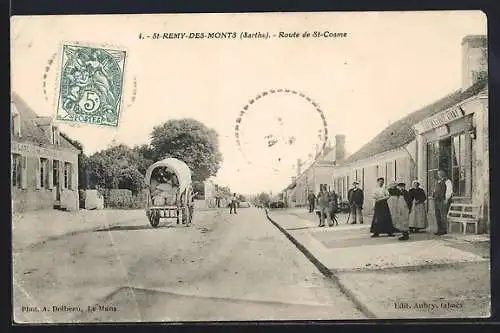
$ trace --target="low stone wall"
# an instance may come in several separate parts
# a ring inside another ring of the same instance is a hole
[[[106,208],[133,209],[139,209],[144,208],[145,204],[145,196],[144,192],[140,192],[137,194],[133,194],[131,190],[125,189],[112,189],[103,191],[104,201],[104,205]]]

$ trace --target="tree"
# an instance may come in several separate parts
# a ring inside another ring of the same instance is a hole
[[[220,198],[229,197],[232,195],[231,189],[229,187],[225,186],[215,185],[217,194]]]
[[[130,166],[123,168],[119,171],[118,180],[118,188],[127,189],[131,190],[135,194],[141,191],[143,187],[143,183],[144,177],[138,169],[134,166]]]
[[[145,175],[147,168],[158,160],[155,159],[155,154],[151,146],[147,144],[142,144],[144,145],[139,145],[132,148],[132,155],[134,160],[137,165],[137,169],[144,175]]]
[[[267,207],[271,201],[271,198],[269,194],[270,193],[262,192],[257,197],[258,202],[263,205]]]
[[[141,171],[148,163],[137,151],[126,146],[127,145],[120,144],[101,151],[94,154],[88,158],[87,171],[89,175],[89,180],[92,185],[98,185],[107,189],[129,189],[135,194],[139,192],[143,185],[144,174],[145,170]]]
[[[203,198],[205,194],[205,187],[204,182],[200,181],[194,181],[193,184],[193,191],[196,192],[197,192],[197,198]]]
[[[151,134],[151,146],[156,160],[166,157],[173,157],[183,161],[187,164],[192,171],[194,181],[203,181],[207,179],[211,176],[215,176],[220,167],[222,160],[222,155],[219,149],[218,133],[214,130],[207,127],[202,123],[194,119],[187,118],[178,120],[170,120],[161,125],[154,128]]]

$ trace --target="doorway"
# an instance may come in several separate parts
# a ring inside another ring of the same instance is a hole
[[[59,204],[60,202],[60,198],[61,194],[60,189],[60,175],[59,170],[60,166],[60,162],[56,160],[54,160],[53,163],[53,184],[55,191],[55,198],[56,204]]]
[[[430,197],[435,189],[436,184],[438,180],[438,171],[443,170],[447,172],[448,178],[451,174],[452,168],[452,141],[451,136],[443,139],[428,143],[427,146],[427,192]]]

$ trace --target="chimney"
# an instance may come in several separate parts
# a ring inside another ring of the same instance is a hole
[[[337,165],[343,162],[345,158],[345,135],[336,135],[335,138],[335,161]]]
[[[299,177],[301,173],[301,169],[302,163],[301,159],[298,159],[297,162],[297,177]]]
[[[480,79],[485,77],[487,74],[487,37],[484,35],[467,35],[462,40],[462,90],[465,90],[471,86]]]

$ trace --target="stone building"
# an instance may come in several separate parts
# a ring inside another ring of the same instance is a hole
[[[402,181],[409,185],[417,178],[428,195],[432,195],[438,169],[445,169],[453,183],[453,201],[478,204],[482,206],[482,229],[486,230],[489,224],[489,174],[488,141],[488,100],[486,48],[487,41],[485,36],[468,36],[463,39],[462,47],[463,51],[462,87],[456,91],[429,105],[406,116],[385,129],[358,151],[345,160],[343,164],[334,168],[332,175],[335,190],[345,199],[352,182],[356,179],[365,192],[365,214],[371,214],[373,210],[373,203],[370,199],[378,177],[384,177],[387,183],[394,181]],[[435,222],[432,197],[428,201],[428,214],[431,225]]]
[[[78,189],[78,156],[81,152],[61,135],[59,129],[53,122],[51,117],[39,117],[16,93],[12,93],[11,102],[11,192],[13,213],[34,210],[59,208],[67,210],[78,210],[79,206]]]

